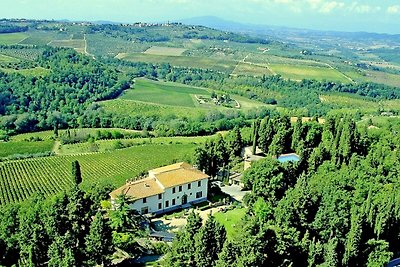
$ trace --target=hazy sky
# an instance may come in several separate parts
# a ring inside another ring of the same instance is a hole
[[[216,16],[226,19],[245,23],[262,24],[317,29],[349,31],[358,31],[400,33],[400,0],[361,0],[357,1],[345,0],[212,0],[83,0],[0,0],[0,17],[11,18],[59,19],[82,20],[107,20],[121,22],[131,22],[144,21],[149,22],[175,20],[200,16]]]

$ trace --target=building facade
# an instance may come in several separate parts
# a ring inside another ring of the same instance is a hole
[[[208,186],[208,182],[209,176],[198,170],[189,164],[184,162],[178,163],[151,170],[146,178],[136,181],[128,183],[110,193],[112,202],[119,194],[124,194],[131,198],[134,202],[129,206],[142,214],[152,213],[159,214],[180,208],[184,208],[196,203],[202,202],[207,200]]]

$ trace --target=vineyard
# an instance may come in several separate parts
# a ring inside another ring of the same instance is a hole
[[[190,160],[195,148],[195,144],[182,144],[166,145],[156,144],[131,147],[126,149],[116,150],[112,152],[96,153],[66,156],[62,156],[20,160],[0,163],[0,205],[24,201],[36,193],[40,193],[47,197],[68,188],[72,185],[71,171],[71,161],[78,160],[81,166],[83,181],[83,186],[87,187],[97,182],[99,183],[106,182],[116,186],[122,185],[127,179],[132,178],[149,169],[171,163],[172,161],[185,160]]]

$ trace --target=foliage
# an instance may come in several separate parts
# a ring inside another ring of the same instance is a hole
[[[93,182],[97,182],[101,184],[106,181],[111,182],[113,186],[119,186],[136,175],[155,167],[167,164],[179,160],[190,160],[192,154],[196,145],[187,143],[185,144],[150,144],[137,146],[108,152],[76,155],[35,158],[18,161],[9,161],[0,163],[0,199],[1,205],[16,202],[23,201],[31,197],[36,193],[40,193],[46,196],[50,196],[56,193],[69,188],[74,184],[71,175],[71,161],[78,160],[81,166],[83,182],[82,185],[84,188],[91,187]],[[161,150],[164,157],[157,156]]]
[[[90,193],[86,192],[75,186],[72,190],[58,194],[53,198],[45,200],[38,196],[21,205],[11,205],[0,208],[0,246],[2,253],[0,260],[0,265],[11,266],[21,261],[27,266],[91,266],[98,265],[109,266],[111,261],[111,255],[116,250],[111,231],[109,215],[99,211],[99,203],[91,200],[97,198]],[[128,221],[139,218],[127,217]]]

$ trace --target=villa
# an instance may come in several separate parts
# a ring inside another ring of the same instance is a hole
[[[150,170],[146,178],[128,183],[110,193],[112,203],[119,195],[124,194],[132,199],[133,203],[129,206],[142,214],[153,213],[158,214],[170,211],[175,209],[188,207],[192,204],[207,201],[208,185],[209,176],[195,168],[189,164],[184,162],[178,163]]]

